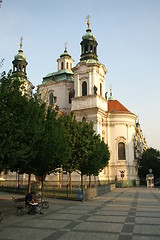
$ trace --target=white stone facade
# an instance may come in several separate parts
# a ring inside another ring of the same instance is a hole
[[[74,83],[65,81],[50,81],[39,86],[39,93],[41,93],[42,98],[45,102],[44,93],[48,96],[46,93],[52,91],[57,98],[57,104],[62,112],[68,112],[73,111],[78,121],[82,121],[84,119],[88,122],[92,121],[96,133],[100,135],[108,145],[110,152],[110,159],[108,167],[103,170],[99,175],[99,180],[122,180],[122,172],[124,173],[123,180],[137,180],[138,178],[137,158],[135,156],[135,147],[136,143],[135,139],[136,133],[136,122],[137,116],[132,113],[119,102],[112,97],[112,93],[110,93],[110,97],[108,100],[105,92],[105,76],[107,72],[105,66],[98,61],[96,47],[97,46],[95,38],[91,33],[90,28],[86,31],[87,33],[81,38],[83,39],[81,43],[83,51],[81,57],[81,61],[76,66],[71,69],[73,72]],[[67,68],[66,62],[68,58],[64,58],[63,54],[58,60],[58,71],[61,71],[62,63],[63,60],[63,68]],[[68,104],[68,95],[70,90],[74,90],[74,96],[72,96],[72,103]],[[95,56],[92,50],[89,53],[89,49],[93,49],[91,46],[94,41],[95,51]],[[81,177],[74,173],[73,175],[75,180]],[[124,158],[120,155],[124,153]],[[70,59],[71,63],[73,62],[70,56]],[[140,140],[142,143],[143,137]]]

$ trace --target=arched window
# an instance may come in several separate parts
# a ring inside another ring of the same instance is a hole
[[[65,68],[64,67],[64,65],[62,61],[61,63],[61,69]]]
[[[85,53],[89,52],[88,51],[88,45],[85,45]]]
[[[125,160],[126,159],[125,148],[125,144],[123,142],[119,142],[118,145],[118,160]]]
[[[82,122],[84,122],[85,124],[86,120],[86,119],[83,115]]]
[[[93,50],[93,48],[91,44],[90,46],[90,52],[94,51]]]
[[[50,93],[49,98],[49,104],[51,107],[54,103],[54,98],[53,93]]]
[[[72,63],[70,63],[70,70],[72,67]]]
[[[102,97],[102,83],[100,83],[100,94]]]
[[[70,90],[69,95],[69,102],[71,105],[72,99],[72,92]]]
[[[87,82],[85,80],[82,84],[82,96],[86,96],[87,94]]]
[[[67,64],[66,68],[68,69],[69,67],[68,61]]]

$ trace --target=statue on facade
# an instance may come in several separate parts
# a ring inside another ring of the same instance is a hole
[[[97,94],[97,90],[98,90],[96,86],[94,84],[93,90],[94,88],[94,94]]]

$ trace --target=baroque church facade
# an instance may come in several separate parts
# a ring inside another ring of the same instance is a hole
[[[56,110],[66,114],[73,111],[78,121],[82,121],[93,122],[94,129],[101,137],[108,146],[110,153],[110,158],[108,166],[99,174],[98,179],[101,180],[111,181],[118,180],[134,180],[138,181],[138,170],[137,161],[139,156],[147,147],[146,141],[142,133],[139,122],[137,122],[137,116],[131,112],[117,100],[114,100],[111,88],[109,98],[107,98],[107,94],[105,91],[105,79],[107,72],[105,65],[101,63],[98,59],[97,49],[98,43],[90,28],[90,24],[88,19],[86,33],[82,36],[80,61],[74,66],[74,61],[68,52],[66,46],[64,51],[57,60],[57,71],[47,74],[43,79],[42,83],[38,85],[37,90],[42,100],[48,105],[52,106]],[[17,76],[24,79],[26,83],[26,88],[31,92],[33,88],[32,83],[27,78],[26,68],[27,62],[22,50],[22,41],[21,39],[20,49],[13,61],[13,76]],[[60,176],[50,175],[45,179],[49,181],[57,181]],[[72,180],[79,180],[80,176],[76,173],[73,173]],[[7,179],[9,177],[4,174],[0,178]],[[67,174],[65,178],[67,181]]]
[[[38,91],[43,101],[57,109],[60,109],[64,114],[73,111],[78,121],[93,121],[94,129],[104,140],[108,144],[110,152],[110,159],[108,167],[101,172],[99,176],[99,180],[121,180],[122,178],[125,180],[138,180],[138,171],[137,162],[138,156],[148,147],[141,131],[141,136],[136,134],[138,133],[137,116],[121,104],[118,100],[114,100],[112,93],[112,89],[110,89],[110,95],[108,99],[105,90],[105,79],[107,71],[105,66],[98,61],[97,49],[98,43],[90,28],[90,24],[88,20],[86,33],[82,36],[80,61],[73,67],[74,61],[68,52],[66,47],[63,54],[61,54],[57,61],[58,64],[57,71],[49,74],[43,78],[42,84],[38,85]]]

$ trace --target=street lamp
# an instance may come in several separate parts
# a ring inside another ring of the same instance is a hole
[[[122,185],[123,185],[123,181],[125,170],[119,170],[119,171],[121,174],[122,181]]]

